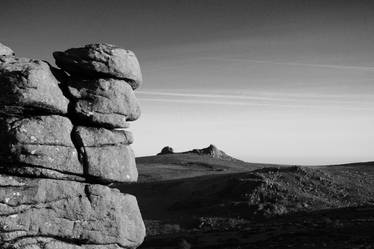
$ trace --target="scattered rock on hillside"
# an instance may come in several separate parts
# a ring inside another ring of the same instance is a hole
[[[122,128],[127,127],[127,121],[133,121],[139,118],[140,114],[140,106],[131,87],[123,80],[109,79],[97,79],[93,80],[73,80],[69,85],[68,89],[71,96],[71,100],[73,101],[72,108],[73,113],[76,117],[78,123],[82,122],[88,124],[110,128]]]
[[[172,147],[166,146],[161,150],[161,152],[156,155],[172,154],[174,153],[174,149]]]
[[[7,57],[0,57],[0,81],[2,84],[2,88],[0,92],[0,113],[4,113],[8,114],[13,113],[21,113],[25,112],[57,114],[66,114],[67,112],[68,101],[63,95],[58,85],[59,84],[53,75],[47,63],[39,60],[34,60],[25,58]]]
[[[178,187],[181,189],[185,188],[184,192],[175,194],[182,197],[167,209],[170,211],[177,211],[181,213],[192,213],[196,215],[206,216],[214,214],[216,216],[231,214],[230,217],[240,217],[248,219],[276,216],[303,211],[311,211],[335,208],[362,206],[371,205],[374,201],[374,193],[373,188],[367,187],[373,185],[372,179],[365,183],[350,179],[345,181],[342,176],[334,177],[322,170],[312,168],[295,166],[293,167],[269,168],[264,168],[245,173],[215,176],[203,177],[190,182],[185,181]],[[153,184],[153,191],[157,192],[157,187]],[[179,185],[174,182],[174,186]],[[349,178],[349,174],[345,177]],[[360,177],[361,181],[364,179]]]
[[[91,44],[78,48],[72,48],[62,52],[54,52],[53,55],[56,61],[56,65],[63,69],[72,75],[84,78],[113,78],[124,79],[134,89],[138,88],[142,82],[142,76],[138,60],[132,51],[123,49],[113,45],[104,43],[100,44]]]
[[[0,56],[14,56],[15,54],[12,49],[8,47],[1,43],[0,44]]]
[[[13,177],[0,175],[0,247],[5,249],[22,248],[69,248],[73,249],[104,248],[134,248],[142,243],[145,233],[145,228],[134,196],[120,193],[118,190],[99,185],[92,185],[76,182],[45,179],[36,179]]]

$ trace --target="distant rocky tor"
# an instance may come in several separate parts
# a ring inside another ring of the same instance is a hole
[[[160,151],[157,155],[173,154],[174,154],[174,150],[173,148],[169,146],[166,146],[162,148],[161,153]]]
[[[200,149],[195,149],[188,151],[176,153],[173,148],[169,146],[165,146],[157,155],[176,154],[196,154],[204,156],[208,156],[212,158],[220,159],[230,161],[240,161],[240,160],[235,158],[228,155],[223,151],[218,149],[215,145],[211,144],[208,147]]]
[[[41,60],[15,57],[14,51],[0,43],[0,80],[2,87],[0,96],[0,249],[104,249],[135,248],[141,244],[145,236],[145,228],[135,197],[110,187],[111,183],[127,183],[136,182],[138,177],[134,154],[130,146],[133,141],[131,133],[126,130],[128,122],[138,119],[140,115],[140,108],[133,91],[143,82],[138,61],[133,52],[108,44],[93,44],[54,53],[56,64],[61,68],[55,68]]]

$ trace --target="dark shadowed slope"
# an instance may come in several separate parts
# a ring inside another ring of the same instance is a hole
[[[300,167],[264,168],[248,172],[226,174],[210,175],[188,178],[154,182],[145,182],[140,184],[121,187],[137,195],[144,217],[150,219],[187,218],[204,216],[225,217],[233,218],[238,217],[249,219],[257,217],[280,215],[292,212],[318,210],[323,209],[374,204],[374,163],[364,165],[358,165],[353,169],[349,166],[330,166],[315,168]]]
[[[231,162],[209,158],[205,155],[185,154],[172,154],[147,158],[158,160],[154,169],[146,173],[150,176],[144,180],[153,180],[133,185],[120,186],[121,191],[128,192],[136,195],[146,224],[148,236],[142,248],[174,248],[179,239],[188,238],[195,248],[235,248],[239,245],[243,248],[321,248],[326,244],[331,248],[350,248],[354,245],[366,245],[374,242],[370,238],[370,229],[374,228],[374,162],[352,164],[311,167],[271,167],[264,165]],[[175,179],[154,181],[156,179],[164,179],[163,173]],[[202,174],[197,177],[189,177],[191,165],[193,174]],[[335,240],[342,242],[336,247],[331,244]],[[144,174],[144,166],[139,168],[141,178]],[[353,240],[345,247],[339,246],[344,244],[348,239]],[[368,211],[361,212],[357,207],[366,207]],[[330,234],[322,238],[317,235],[322,233]],[[213,169],[224,168],[218,174]],[[209,165],[206,170],[200,165]],[[172,170],[166,172],[163,167]],[[313,241],[307,239],[312,235]],[[256,170],[249,171],[246,167]],[[155,161],[147,161],[151,164]],[[147,164],[146,159],[143,164]]]

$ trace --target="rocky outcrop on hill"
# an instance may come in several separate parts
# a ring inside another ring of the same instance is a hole
[[[172,154],[174,153],[174,149],[172,147],[166,146],[161,150],[161,152],[156,155]]]
[[[212,157],[218,158],[222,157],[225,153],[224,152],[219,150],[215,145],[211,144],[207,147],[202,149],[194,149],[191,151],[188,152],[193,153],[204,155],[208,155]]]
[[[242,162],[241,160],[231,157],[221,150],[218,149],[215,145],[211,144],[208,147],[200,149],[194,149],[189,151],[183,152],[174,152],[173,148],[168,146],[165,146],[157,155],[177,154],[195,154],[203,156],[207,156],[213,158],[229,161],[233,161]]]
[[[141,84],[141,73],[138,61],[132,52],[107,44],[93,44],[83,47],[55,53],[56,63],[62,69],[54,68],[44,61],[15,57],[12,49],[0,44],[0,81],[3,86],[0,96],[0,183],[0,248],[9,249],[61,249],[135,248],[141,244],[145,236],[145,229],[135,197],[107,186],[114,182],[125,183],[136,182],[138,177],[134,154],[130,146],[133,141],[132,134],[123,128],[128,128],[128,121],[133,121],[140,117],[140,108],[133,91]]]
[[[215,145],[211,144],[208,147],[200,149],[194,149],[190,151],[184,152],[185,153],[191,153],[208,156],[210,157],[228,161],[242,161],[228,155],[223,151],[218,149]]]

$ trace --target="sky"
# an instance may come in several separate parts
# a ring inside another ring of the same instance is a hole
[[[139,59],[145,84],[135,92],[142,107],[142,117],[130,125],[136,139],[133,147],[137,156],[157,154],[165,145],[172,146],[176,152],[205,147],[212,143],[227,153],[240,159],[252,162],[315,165],[374,160],[374,2],[357,0],[252,0],[238,1],[208,0],[194,1],[190,0],[84,1],[2,0],[0,4],[0,41],[13,49],[18,56],[43,59],[53,62],[52,52],[91,43],[106,42],[134,51]]]

